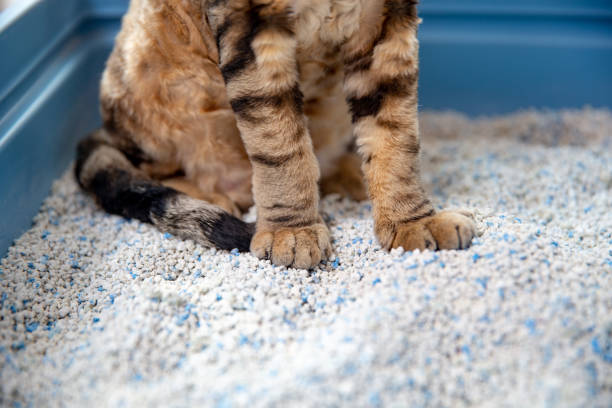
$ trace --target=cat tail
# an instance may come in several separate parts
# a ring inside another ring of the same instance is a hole
[[[123,151],[115,145],[104,129],[93,133],[79,143],[77,149],[77,158],[75,166],[75,175],[79,184],[84,190],[93,195],[102,208],[110,213],[152,224],[161,231],[170,233],[182,239],[191,239],[205,246],[228,250],[236,248],[240,251],[248,251],[255,228],[254,224],[245,222],[219,207],[204,201],[193,198],[172,188],[164,186],[150,178],[133,164],[137,158],[129,151]]]

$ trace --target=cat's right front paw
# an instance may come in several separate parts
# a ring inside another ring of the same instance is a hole
[[[310,226],[289,228],[283,227],[276,230],[258,230],[253,237],[250,246],[251,252],[260,259],[270,259],[273,264],[281,266],[290,266],[301,269],[309,269],[318,265],[322,260],[326,260],[330,258],[332,251],[331,241],[329,231],[326,225],[322,223],[318,223]]]
[[[442,211],[438,213],[412,222],[403,222],[396,225],[389,223],[378,223],[376,230],[377,235],[382,246],[388,249],[401,247],[409,251],[417,249],[441,250],[464,249],[469,247],[476,232],[476,227],[469,213],[461,211]]]

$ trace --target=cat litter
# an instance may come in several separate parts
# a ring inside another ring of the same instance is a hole
[[[70,170],[54,185],[29,231],[17,239],[0,265],[0,406],[107,406],[111,407],[256,406],[485,406],[608,407],[612,405],[612,114],[605,110],[586,109],[577,111],[533,112],[472,120],[453,113],[423,113],[422,118],[424,182],[439,207],[472,209],[480,232],[468,251],[382,252],[372,233],[371,205],[328,196],[320,204],[334,237],[334,258],[311,272],[277,267],[246,254],[209,249],[159,232],[150,226],[105,214],[77,187]]]

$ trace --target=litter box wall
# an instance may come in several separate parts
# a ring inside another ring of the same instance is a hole
[[[549,108],[580,107],[586,105],[612,107],[612,3],[607,0],[516,0],[509,4],[504,0],[423,0],[420,11],[425,23],[421,26],[421,107],[428,109],[455,109],[471,115],[502,113],[528,107]],[[128,0],[23,0],[0,15],[0,256],[4,256],[12,241],[28,228],[51,184],[72,160],[76,141],[99,125],[97,98],[98,83],[104,63],[120,25],[120,17],[127,7]]]

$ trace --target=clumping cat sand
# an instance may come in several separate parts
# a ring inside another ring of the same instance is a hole
[[[474,120],[452,113],[426,113],[421,116],[423,140],[423,179],[437,207],[480,209],[474,214],[480,234],[467,251],[383,251],[372,233],[371,205],[327,196],[321,207],[331,231],[335,253],[332,260],[310,271],[274,266],[247,253],[214,250],[164,234],[150,226],[103,213],[77,186],[70,170],[54,186],[30,230],[17,240],[0,265],[0,404],[18,406],[288,406],[469,406],[570,406],[609,406],[612,399],[612,123],[611,112],[586,108],[580,111],[532,112]]]

